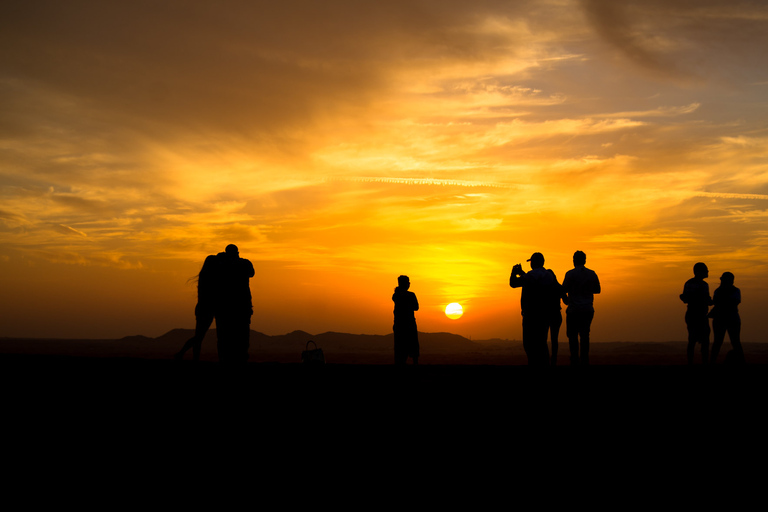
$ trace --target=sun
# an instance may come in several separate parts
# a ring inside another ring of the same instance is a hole
[[[463,309],[461,305],[457,303],[451,303],[446,306],[445,311],[446,316],[451,319],[456,319],[460,318],[463,314]]]

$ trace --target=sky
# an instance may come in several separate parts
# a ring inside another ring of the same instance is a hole
[[[392,293],[400,274],[408,275],[421,306],[416,318],[421,332],[447,331],[478,339],[521,339],[520,290],[508,287],[511,268],[538,250],[561,281],[578,249],[603,283],[591,332],[594,341],[664,341],[685,339],[684,304],[677,298],[697,261],[707,262],[713,292],[723,271],[732,271],[742,292],[743,341],[766,341],[760,325],[768,290],[768,3],[742,0],[542,1],[447,0],[133,1],[6,1],[0,22],[0,337],[112,338],[138,334],[156,337],[173,328],[194,326],[195,277],[205,257],[234,242],[255,267],[253,329],[272,335],[293,331],[385,334],[392,331]],[[447,319],[443,308],[456,301],[465,309],[461,319]]]

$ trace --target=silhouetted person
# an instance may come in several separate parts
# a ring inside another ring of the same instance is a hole
[[[709,358],[709,343],[710,329],[708,317],[708,309],[712,302],[709,292],[709,286],[704,280],[708,275],[708,268],[703,262],[697,262],[693,268],[694,276],[685,283],[683,292],[679,298],[688,305],[685,317],[688,333],[687,358],[688,364],[693,364],[695,345],[701,343],[702,362],[706,364]]]
[[[514,265],[510,277],[510,287],[515,288],[522,287],[521,298],[521,313],[523,317],[523,344],[528,360],[528,364],[534,366],[549,366],[549,351],[547,345],[547,335],[552,307],[552,296],[556,281],[553,273],[544,269],[544,256],[537,251],[528,259],[532,270],[527,273],[523,271],[520,264]]]
[[[220,361],[228,363],[246,363],[248,356],[251,317],[253,313],[252,300],[249,284],[249,280],[255,273],[253,265],[249,260],[239,257],[239,252],[237,246],[231,244],[226,247],[225,252],[216,255],[217,293],[215,312],[217,335],[217,346]]]
[[[569,340],[570,358],[571,365],[589,365],[589,340],[591,325],[594,315],[593,303],[595,294],[601,293],[601,288],[597,273],[585,267],[586,255],[583,251],[576,251],[573,256],[574,268],[566,273],[562,286],[564,297],[564,302],[567,306],[566,313],[566,332]]]
[[[188,340],[179,352],[175,355],[175,359],[181,360],[186,352],[191,348],[193,351],[193,361],[199,361],[200,352],[203,339],[214,319],[217,294],[216,290],[217,282],[217,278],[215,266],[217,258],[213,255],[209,255],[205,260],[202,268],[197,277],[198,301],[195,308],[196,324],[194,336]]]
[[[402,275],[398,277],[398,286],[394,290],[392,298],[394,305],[394,323],[393,327],[394,337],[394,356],[396,365],[405,365],[409,356],[413,359],[413,364],[418,364],[419,352],[418,332],[414,312],[420,308],[415,294],[409,291],[410,283],[408,276]]]
[[[550,334],[551,350],[551,358],[550,363],[553,367],[557,364],[558,344],[559,332],[563,321],[561,310],[562,286],[558,281],[555,274],[551,269],[546,269],[552,276],[554,281],[550,296],[550,303],[547,316],[548,329]]]
[[[732,346],[733,358],[739,362],[743,362],[744,357],[740,337],[741,322],[738,307],[741,301],[740,289],[734,286],[734,275],[730,272],[724,272],[720,278],[721,284],[714,292],[713,299],[714,306],[708,315],[713,319],[712,326],[714,333],[714,339],[710,361],[715,364],[727,331]]]

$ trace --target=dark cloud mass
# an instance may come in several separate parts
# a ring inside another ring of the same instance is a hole
[[[432,59],[474,59],[499,43],[493,36],[479,37],[464,30],[466,23],[504,2],[482,2],[467,4],[459,2],[176,2],[14,2],[0,23],[0,58],[5,76],[53,90],[108,119],[149,128],[146,118],[179,129],[221,129],[250,132],[268,131],[307,119],[328,104],[360,103],[387,86],[390,67],[424,65]]]
[[[619,51],[623,58],[662,77],[684,81],[713,79],[740,80],[747,75],[754,77],[755,72],[767,76],[768,55],[755,49],[768,45],[768,5],[760,1],[744,1],[724,2],[720,0],[644,0],[621,2],[606,0],[580,0],[587,18],[600,36]]]

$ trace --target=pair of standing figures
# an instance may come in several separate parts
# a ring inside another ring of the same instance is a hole
[[[707,265],[699,261],[693,268],[694,276],[685,283],[680,299],[687,304],[685,319],[688,331],[687,364],[693,364],[696,344],[701,344],[702,363],[715,364],[727,331],[732,347],[730,358],[737,362],[744,362],[744,356],[740,338],[741,322],[738,307],[741,301],[740,289],[734,286],[735,276],[730,272],[724,272],[720,278],[721,284],[714,292],[714,297],[710,297],[708,284],[705,280],[709,274]],[[710,355],[709,346],[709,336],[714,329],[714,341]],[[712,317],[712,331],[708,322]],[[711,311],[708,306],[714,306]]]
[[[522,287],[521,300],[521,311],[523,318],[523,344],[528,360],[528,365],[537,366],[556,365],[557,361],[559,331],[562,324],[561,301],[566,305],[566,333],[569,341],[570,359],[571,365],[589,365],[589,338],[591,325],[594,315],[594,295],[602,292],[597,274],[592,270],[585,267],[586,255],[583,251],[576,251],[573,256],[574,268],[566,273],[562,285],[558,282],[555,273],[550,269],[544,269],[544,256],[538,252],[534,253],[529,260],[531,269],[528,273],[524,272],[520,263],[513,267],[509,282],[512,288]],[[547,335],[549,331],[552,348],[551,357],[547,345]]]
[[[193,359],[198,362],[203,339],[214,319],[216,320],[217,346],[220,361],[226,363],[245,363],[248,358],[251,319],[253,311],[249,280],[255,273],[252,263],[248,260],[240,257],[237,246],[229,244],[224,252],[208,256],[197,278],[198,284],[198,301],[195,309],[196,325],[194,336],[188,340],[175,357],[180,360],[189,349],[193,350]]]

